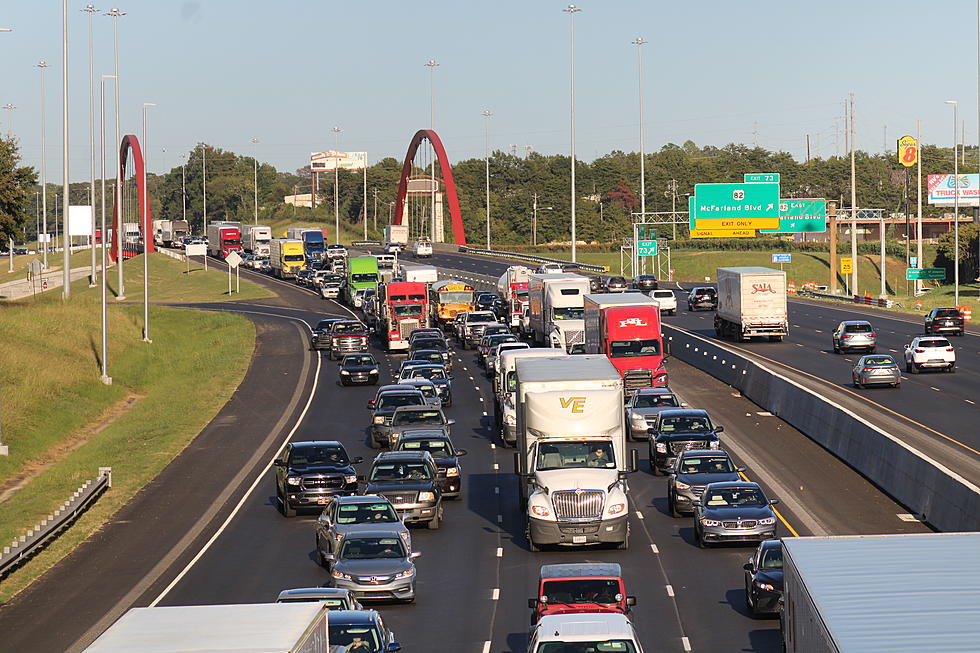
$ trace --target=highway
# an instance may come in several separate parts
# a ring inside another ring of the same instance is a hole
[[[369,412],[363,407],[375,388],[340,388],[335,363],[307,350],[301,329],[326,314],[345,315],[346,309],[289,284],[247,272],[279,293],[282,299],[201,307],[242,312],[258,324],[260,349],[242,387],[208,429],[186,452],[89,542],[0,611],[1,650],[78,650],[129,606],[272,601],[281,589],[327,583],[328,574],[313,561],[313,514],[286,520],[275,507],[274,477],[268,465],[284,439],[339,439],[353,456],[373,457],[366,440]],[[530,553],[525,544],[510,450],[503,448],[493,426],[491,390],[471,351],[458,350],[454,373],[453,438],[469,454],[463,458],[463,498],[449,503],[441,530],[413,529],[414,547],[421,552],[417,602],[411,605],[380,605],[380,611],[406,651],[524,653],[529,613],[527,606],[541,563],[589,560],[621,562],[629,590],[639,600],[633,615],[646,651],[779,651],[778,622],[749,617],[745,611],[741,567],[752,547],[696,548],[691,520],[667,515],[665,480],[648,473],[645,443],[638,443],[642,470],[630,478],[633,529],[629,551],[589,549]],[[780,496],[781,535],[922,532],[925,525],[901,519],[902,509],[806,437],[706,375],[672,359],[671,385],[691,406],[709,408],[715,422],[725,425],[723,444],[771,496]],[[438,253],[436,264],[487,275],[498,262]],[[373,347],[389,378],[402,356],[389,356]],[[59,606],[51,608],[50,596],[59,596]]]

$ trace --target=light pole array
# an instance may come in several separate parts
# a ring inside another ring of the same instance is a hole
[[[582,10],[571,4],[561,11],[569,14],[570,24],[570,135],[571,205],[571,262],[577,262],[576,201],[576,184],[575,121],[575,48],[574,15]]]
[[[254,137],[250,140],[253,146],[253,175],[254,197],[254,224],[258,224],[257,174],[257,159],[256,146],[260,141]]]
[[[948,100],[944,102],[953,106],[953,146],[954,168],[954,262],[954,305],[959,307],[959,241],[958,214],[959,202],[957,140],[958,106],[958,101],[952,100]]]
[[[638,36],[632,43],[637,46],[638,67],[638,87],[639,109],[639,137],[640,159],[640,186],[641,216],[645,217],[646,210],[645,177],[644,117],[643,106],[643,67],[642,46],[649,42]]]
[[[123,258],[122,199],[122,190],[121,151],[120,101],[118,19],[126,14],[117,8],[113,8],[104,15],[111,16],[113,23],[114,65],[115,121],[115,135],[114,148],[116,152],[116,172],[114,200],[115,204],[115,212],[118,217],[118,222],[115,226],[117,247],[118,288],[116,300],[125,300],[124,262]],[[103,241],[107,236],[103,234]]]
[[[481,115],[485,116],[485,195],[486,217],[486,246],[487,250],[491,250],[491,234],[490,211],[490,187],[489,183],[490,179],[489,168],[489,129],[490,119],[493,114],[488,110],[484,110]]]
[[[13,112],[16,108],[13,104],[9,103],[0,107],[8,111],[8,138],[12,138],[13,134],[13,128],[12,130],[13,120]]]
[[[94,90],[93,23],[93,15],[98,11],[92,4],[88,4],[82,11],[88,14],[88,42],[89,100],[89,134],[90,156],[90,190],[89,195],[91,215],[90,243],[91,247],[91,269],[89,277],[89,287],[96,286],[98,275],[96,257],[96,238],[95,217],[96,213],[95,200],[95,180],[96,164]]]
[[[431,198],[430,235],[431,242],[436,242],[436,220],[435,216],[436,202],[436,181],[434,172],[435,160],[433,156],[430,166],[430,194]],[[430,69],[430,130],[434,132],[435,112],[435,75],[436,69],[440,64],[431,59],[424,65]]]
[[[40,112],[41,132],[41,180],[42,212],[42,227],[45,240],[43,243],[43,269],[47,271],[48,267],[47,255],[49,242],[48,238],[47,215],[46,168],[46,114],[45,71],[48,65],[43,59],[36,66],[40,71],[40,80],[41,102]],[[39,246],[41,244],[39,235]]]
[[[106,79],[115,79],[115,75],[102,75],[100,81],[100,140],[101,162],[101,230],[102,234],[101,243],[101,262],[103,273],[101,279],[101,290],[102,366],[101,382],[107,385],[111,385],[113,379],[108,375],[107,348],[107,309],[106,305],[107,293],[107,276],[105,272],[107,263],[106,250],[107,245],[106,230],[106,152],[105,129],[105,105],[104,88]]]
[[[144,154],[144,161],[142,178],[141,219],[143,227],[143,283],[144,305],[144,327],[143,342],[153,343],[149,336],[148,311],[148,276],[149,242],[152,236],[148,223],[148,208],[149,200],[147,186],[147,165],[146,156],[150,149],[147,142],[147,108],[158,106],[154,103],[144,102],[142,114],[143,119],[142,130],[142,146]]]
[[[335,174],[334,193],[335,229],[335,243],[341,243],[339,213],[339,159],[336,159],[334,169]],[[335,146],[338,152],[339,152],[341,134],[343,130],[337,126],[333,126],[332,131],[335,135]]]

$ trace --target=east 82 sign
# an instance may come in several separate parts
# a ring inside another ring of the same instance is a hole
[[[899,161],[903,166],[908,167],[914,166],[918,161],[918,144],[916,139],[911,136],[903,136],[897,141],[898,157]]]
[[[733,190],[732,194],[733,200],[744,200],[745,196],[745,194],[744,190]]]

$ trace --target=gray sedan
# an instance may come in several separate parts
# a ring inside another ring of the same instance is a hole
[[[346,534],[381,529],[397,531],[409,550],[411,550],[411,535],[392,505],[385,497],[373,495],[335,496],[321,514],[316,523],[315,536],[317,557],[323,566],[328,566],[325,556],[329,553],[335,553],[340,542]]]
[[[889,385],[897,389],[901,383],[901,372],[897,363],[891,356],[874,354],[862,356],[857,362],[852,370],[852,382],[855,387],[863,388],[870,385]]]
[[[668,388],[651,388],[640,388],[630,399],[625,409],[627,421],[630,426],[630,437],[634,440],[645,440],[649,439],[648,429],[655,425],[657,412],[671,408],[687,407],[686,403],[680,401],[676,395]]]
[[[331,568],[332,586],[349,590],[351,594],[362,599],[392,599],[407,602],[415,601],[415,566],[412,560],[420,556],[420,552],[409,552],[396,531],[374,530],[348,534],[341,541],[338,552],[326,555]]]
[[[706,487],[700,499],[693,502],[695,507],[695,535],[699,547],[704,548],[718,542],[758,542],[776,537],[776,516],[770,504],[778,503],[778,499],[767,499],[758,483],[737,481],[712,483]]]

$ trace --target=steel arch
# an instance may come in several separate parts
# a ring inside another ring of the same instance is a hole
[[[132,152],[137,188],[137,197],[140,216],[143,216],[143,204],[146,203],[145,219],[142,226],[143,242],[146,253],[155,252],[153,234],[151,228],[152,220],[147,190],[144,184],[144,158],[138,138],[134,135],[130,134],[124,136],[120,145],[120,167],[117,173],[117,180],[121,183],[125,183],[126,168],[130,151]],[[111,259],[115,262],[118,244],[116,239],[120,237],[121,231],[119,201],[113,201],[112,230],[112,242],[109,250]],[[124,246],[123,258],[127,258],[127,254],[136,256],[136,252],[126,251]]]
[[[445,187],[446,196],[449,206],[454,238],[457,245],[466,246],[466,240],[459,202],[450,164],[441,140],[433,130],[424,129],[418,131],[414,136],[410,144],[404,161],[399,183],[393,222],[400,225],[402,221],[403,207],[407,192],[407,184],[412,171],[412,163],[419,146],[423,140],[428,140],[431,144],[438,159]]]

